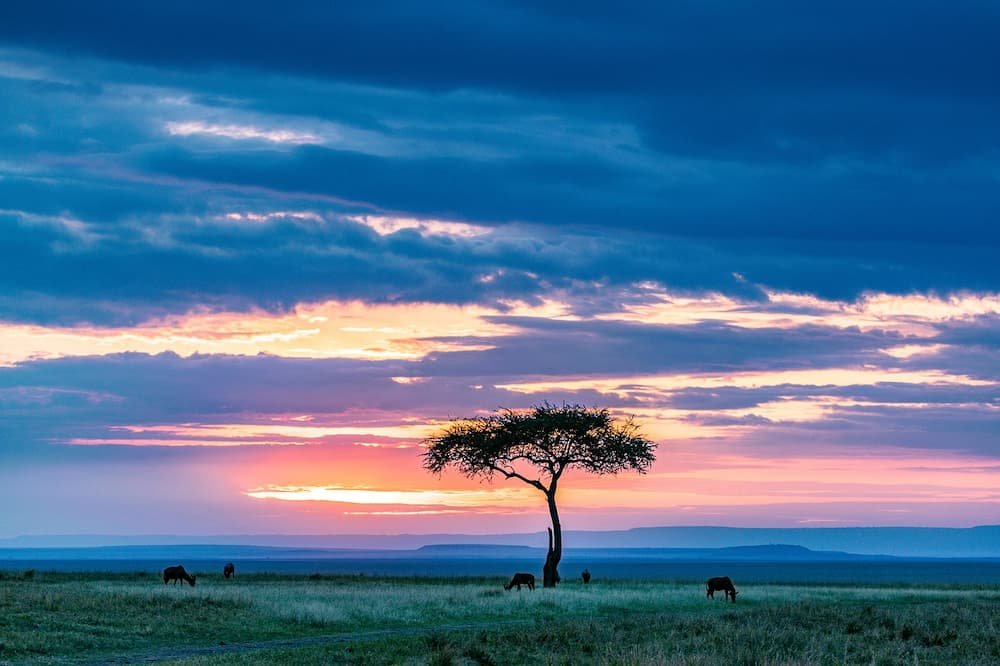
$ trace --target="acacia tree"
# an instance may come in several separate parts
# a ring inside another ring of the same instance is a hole
[[[600,476],[630,470],[645,473],[654,460],[655,443],[638,433],[639,427],[632,418],[616,422],[607,410],[576,405],[555,406],[546,403],[524,411],[505,409],[483,416],[452,421],[443,431],[425,441],[424,467],[437,475],[451,467],[468,477],[491,481],[497,474],[506,479],[516,479],[537,489],[545,495],[552,524],[549,530],[549,547],[544,570],[544,587],[554,587],[559,580],[558,567],[562,554],[562,535],[556,500],[560,479],[567,470],[575,467]]]

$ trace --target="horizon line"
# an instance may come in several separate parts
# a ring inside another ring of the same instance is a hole
[[[305,533],[251,532],[227,533],[223,532],[203,533],[49,533],[21,534],[13,536],[0,536],[0,542],[29,538],[77,538],[81,537],[102,538],[128,538],[231,537],[406,537],[461,536],[477,537],[531,535],[545,533],[544,529],[522,532],[445,532],[349,533],[323,533],[315,532]],[[564,532],[606,533],[629,532],[643,530],[670,529],[781,530],[857,530],[880,529],[943,530],[968,530],[984,528],[1000,528],[1000,522],[965,526],[903,525],[834,525],[766,526],[698,525],[671,525],[643,526],[608,530],[564,529]]]

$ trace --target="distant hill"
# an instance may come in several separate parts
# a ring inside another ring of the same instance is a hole
[[[571,549],[743,549],[759,547],[803,548],[813,552],[834,552],[862,555],[888,555],[904,557],[963,557],[1000,558],[1000,525],[967,528],[869,527],[806,528],[663,527],[637,528],[618,531],[564,531],[565,544]],[[378,551],[393,550],[412,551],[430,546],[429,555],[441,554],[444,550],[472,546],[495,546],[543,548],[548,538],[544,532],[485,535],[443,534],[409,535],[134,535],[127,536],[81,535],[26,536],[0,540],[0,549],[75,547],[173,546],[180,544],[209,544],[213,547],[247,546],[286,549],[281,557],[287,557],[287,549],[314,550],[359,550]],[[733,551],[747,559],[759,551]],[[771,556],[781,551],[770,550]]]
[[[893,559],[899,556],[879,554],[861,554],[835,551],[812,550],[803,546],[793,545],[775,544],[777,545],[739,546],[722,548],[711,550],[715,555],[715,559],[762,560],[786,560],[793,561],[819,560],[828,561],[832,560],[883,559]]]
[[[838,551],[869,555],[877,554],[910,557],[1000,557],[1000,525],[965,528],[871,527],[813,528],[668,527],[638,528],[615,533],[603,532],[580,532],[574,534],[574,544],[581,547],[601,545],[611,538],[622,547],[660,547],[664,546],[717,548],[782,544],[792,544],[816,551]]]
[[[721,548],[566,548],[566,557],[587,557],[592,559],[613,558],[617,560],[639,559],[728,560],[806,561],[817,560],[891,559],[891,556],[877,555],[862,555],[836,551],[815,551],[801,546],[780,544],[755,546],[741,546]],[[478,557],[498,558],[503,557],[534,557],[544,558],[545,549],[530,547],[489,544],[440,544],[420,547],[416,552],[424,555],[453,558]]]
[[[233,545],[201,544],[178,544],[174,545],[144,545],[54,548],[0,548],[0,563],[6,560],[148,561],[159,560],[166,562],[185,560],[247,560],[270,561],[356,559],[459,560],[543,560],[546,549],[532,547],[489,544],[438,544],[423,546],[414,550],[291,548]],[[569,559],[632,561],[646,560],[725,561],[825,561],[894,559],[888,556],[852,554],[834,551],[815,551],[795,545],[764,545],[712,549],[680,548],[568,548],[564,554]]]
[[[538,556],[544,558],[545,549],[526,546],[487,544],[430,544],[418,548],[414,553],[418,556],[456,558],[479,557],[497,558],[501,557],[518,558]]]

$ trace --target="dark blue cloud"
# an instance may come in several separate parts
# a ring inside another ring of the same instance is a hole
[[[278,12],[271,3],[243,2],[237,19],[227,3],[146,3],[140,8],[119,0],[91,3],[56,2],[5,6],[0,14],[0,37],[12,44],[64,53],[85,53],[168,70],[208,71],[231,68],[388,87],[437,91],[476,89],[526,96],[574,100],[578,106],[603,108],[640,127],[650,144],[672,153],[764,162],[876,156],[887,160],[949,160],[985,155],[995,159],[999,141],[995,117],[998,14],[988,2],[936,5],[890,2],[875,8],[862,2],[803,4],[787,1],[729,4],[723,10],[698,3],[643,4],[626,10],[617,3],[594,3],[568,11],[558,3],[464,3],[459,7],[403,1],[362,8],[315,4]]]
[[[925,385],[889,382],[868,385],[830,386],[782,385],[754,388],[730,387],[701,388],[693,387],[671,392],[662,404],[677,409],[703,411],[741,409],[751,408],[793,396],[802,400],[821,396],[838,398],[847,401],[859,401],[875,403],[893,403],[904,407],[915,404],[952,405],[974,404],[991,405],[1000,405],[1000,390],[995,386],[966,386],[958,384]]]
[[[502,225],[494,233],[471,239],[425,236],[410,230],[383,237],[343,216],[357,212],[300,193],[278,198],[258,190],[249,192],[231,184],[206,187],[203,180],[148,182],[97,177],[63,168],[33,177],[10,177],[0,182],[9,211],[0,213],[3,262],[0,266],[0,310],[5,318],[32,321],[133,323],[202,305],[217,309],[287,309],[299,302],[343,297],[382,301],[496,302],[506,298],[536,299],[556,288],[577,292],[585,299],[598,283],[618,294],[634,283],[651,279],[677,291],[717,291],[762,302],[761,285],[848,300],[868,289],[900,292],[995,288],[993,249],[988,244],[951,246],[942,253],[944,243],[799,241],[752,238],[688,238],[635,231],[610,234],[595,224],[586,229],[570,225],[561,231],[542,225]],[[244,211],[256,213],[299,208],[319,212],[325,221],[302,221],[278,215],[265,222],[243,223],[220,219],[225,213]],[[87,232],[60,224],[65,217],[81,220]],[[221,168],[218,177],[233,180],[238,176]],[[435,186],[444,199],[449,188]]]
[[[1000,349],[1000,315],[984,315],[960,321],[945,322],[938,327],[940,332],[936,339],[942,343],[961,345],[967,348],[978,348],[989,353],[994,353]]]
[[[15,101],[0,108],[3,209],[85,220],[97,234],[86,247],[51,227],[5,221],[0,316],[30,321],[135,321],[201,303],[217,308],[287,308],[299,301],[333,297],[487,303],[514,297],[536,299],[548,289],[599,283],[616,288],[651,279],[676,290],[714,291],[761,301],[760,285],[847,300],[867,291],[996,290],[999,198],[992,175],[999,153],[991,32],[997,13],[984,4],[949,8],[843,5],[803,8],[790,2],[727,8],[725,15],[693,3],[654,8],[479,3],[456,8],[394,3],[366,9],[311,6],[283,14],[250,2],[234,24],[229,6],[197,3],[131,5],[104,1],[84,10],[70,3],[2,7],[0,67],[0,94]],[[282,210],[294,204],[327,216],[375,212],[448,218],[515,230],[526,242],[427,240],[410,231],[378,240],[340,224],[315,231],[277,223],[252,231],[200,224],[207,217],[234,209]],[[297,129],[323,136],[315,145],[288,147],[271,142],[168,135],[167,123],[194,120],[207,124]],[[475,281],[485,272],[504,276],[488,284]]]
[[[421,373],[431,376],[466,375],[487,376],[512,376],[631,375],[699,372],[720,373],[747,371],[822,368],[869,363],[891,366],[892,360],[877,350],[899,344],[905,339],[894,333],[840,330],[817,326],[804,326],[793,329],[761,328],[750,329],[712,322],[690,325],[663,326],[629,323],[492,317],[492,319],[521,327],[525,332],[506,338],[484,339],[496,347],[485,351],[435,353],[420,363]]]
[[[199,68],[232,65],[342,79],[376,80],[388,84],[451,88],[490,87],[560,93],[654,89],[670,83],[674,88],[703,89],[735,85],[745,88],[782,84],[876,87],[881,82],[903,90],[939,89],[957,93],[982,91],[983,84],[996,80],[989,56],[996,53],[995,36],[1000,17],[990,3],[972,2],[949,6],[890,2],[874,8],[862,1],[803,5],[788,1],[728,4],[725,8],[693,2],[624,7],[619,3],[512,3],[480,2],[433,6],[409,0],[354,7],[319,3],[279,9],[269,2],[245,2],[237,14],[227,2],[162,2],[137,5],[120,0],[95,1],[84,7],[68,0],[4,6],[1,36],[18,44],[84,52],[159,65]]]
[[[898,292],[996,289],[999,198],[992,176],[996,158],[993,70],[974,58],[994,48],[985,38],[996,12],[982,6],[943,10],[887,5],[857,21],[858,6],[801,9],[791,4],[730,8],[723,17],[694,4],[626,11],[595,5],[568,14],[563,6],[469,5],[459,9],[396,3],[369,10],[315,6],[283,14],[250,2],[234,27],[229,8],[210,4],[109,4],[3,8],[0,36],[29,50],[5,49],[0,93],[15,102],[0,108],[0,142],[9,161],[0,184],[4,205],[3,317],[27,320],[128,322],[192,307],[285,309],[299,301],[331,297],[466,302],[537,297],[549,289],[596,282],[616,287],[651,279],[678,290],[711,290],[761,300],[760,285],[848,300],[867,290]],[[500,228],[517,221],[524,242],[425,239],[410,231],[380,240],[342,223],[310,229],[278,222],[250,230],[202,224],[207,217],[234,209],[279,210],[292,205],[320,211],[328,220],[347,213],[384,212],[464,220]],[[292,128],[341,136],[325,145],[287,147],[259,141],[168,136],[166,123],[193,119],[210,124]],[[94,231],[87,244],[52,225],[24,222],[25,215],[78,218]],[[270,39],[246,49],[265,24]],[[930,58],[925,45],[953,46]],[[503,277],[488,284],[476,281],[484,272]],[[78,60],[81,53],[117,60]]]
[[[782,452],[796,455],[856,452],[860,455],[889,447],[935,452],[963,453],[993,459],[997,456],[996,442],[1000,432],[1000,423],[995,417],[995,406],[977,405],[944,405],[918,409],[909,406],[887,405],[833,408],[823,420],[795,423],[779,423],[765,424],[746,435],[741,443],[748,450]]]
[[[999,240],[993,221],[1000,213],[1000,197],[991,192],[992,177],[973,167],[940,174],[863,167],[777,169],[721,166],[701,178],[662,176],[571,155],[563,159],[536,157],[486,162],[449,158],[389,159],[352,152],[308,146],[251,161],[241,154],[212,155],[178,151],[147,156],[143,168],[177,177],[268,187],[281,191],[306,192],[377,203],[384,208],[416,212],[424,215],[494,222],[522,221],[560,225],[623,227],[671,235],[710,239],[742,238],[795,241],[867,243],[871,242],[972,244],[973,239],[993,245]],[[970,187],[981,195],[974,204],[967,199]],[[951,215],[949,226],[941,221]]]

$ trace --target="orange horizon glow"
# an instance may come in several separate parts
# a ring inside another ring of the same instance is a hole
[[[416,360],[435,352],[487,350],[492,346],[475,340],[518,335],[517,317],[580,320],[568,301],[553,298],[534,305],[511,301],[502,309],[429,303],[370,304],[359,301],[331,301],[299,304],[289,313],[214,311],[198,311],[161,318],[131,327],[53,326],[0,323],[0,367],[30,360],[135,352],[153,354],[171,352],[186,357],[194,354],[275,355],[297,358],[345,358],[379,360]],[[916,353],[934,354],[944,346],[918,340],[935,334],[931,324],[1000,313],[1000,294],[958,294],[947,296],[869,294],[853,303],[826,301],[815,297],[771,291],[767,294],[778,311],[756,311],[751,304],[717,294],[698,298],[676,296],[664,291],[647,290],[648,303],[623,305],[618,311],[592,314],[593,321],[617,321],[667,326],[688,325],[714,321],[741,328],[793,328],[806,325],[893,331],[908,335],[912,340],[885,349],[886,354],[900,359]],[[782,312],[783,305],[815,309],[816,313]],[[508,324],[492,320],[503,315]]]
[[[843,447],[837,456],[807,447],[801,455],[790,440],[771,450],[754,437],[762,423],[795,427],[822,424],[851,409],[889,409],[918,413],[934,404],[851,399],[834,394],[835,387],[894,385],[991,388],[999,383],[942,368],[851,366],[802,369],[546,376],[497,377],[491,388],[531,401],[554,392],[595,392],[629,402],[611,410],[618,417],[635,416],[645,435],[659,443],[658,460],[648,475],[627,474],[604,478],[571,471],[560,492],[560,507],[568,516],[615,512],[623,516],[680,515],[724,516],[733,507],[780,507],[791,503],[818,512],[802,520],[821,525],[863,520],[846,514],[830,518],[831,504],[878,507],[889,516],[965,504],[1000,517],[1000,469],[990,458],[959,451],[930,454],[907,446]],[[194,451],[224,449],[232,462],[204,468],[207,479],[267,514],[287,516],[289,510],[347,520],[517,519],[519,515],[545,516],[539,492],[513,481],[487,484],[449,472],[437,479],[422,469],[422,442],[446,424],[451,415],[396,409],[354,408],[339,412],[240,413],[206,423],[117,423],[55,443],[84,447],[144,447]],[[29,358],[128,351],[194,353],[274,354],[289,357],[415,360],[438,352],[492,349],[495,340],[521,335],[518,317],[582,321],[568,302],[555,299],[532,305],[511,303],[509,309],[430,304],[374,305],[353,301],[299,305],[289,313],[192,313],[130,328],[47,327],[0,324],[0,336],[11,343],[0,354],[0,362],[15,366]],[[719,320],[738,327],[875,326],[909,335],[881,350],[888,359],[906,360],[942,354],[950,346],[924,339],[932,322],[993,312],[1000,302],[994,296],[916,297],[868,296],[852,305],[771,292],[772,303],[813,310],[821,314],[753,312],[747,304],[720,297],[666,300],[591,317],[673,325]],[[754,389],[787,387],[749,406],[688,409],[669,406],[672,394],[686,390]],[[423,391],[434,375],[387,374],[386,378],[401,390]],[[1000,404],[951,402],[950,406],[1000,415]],[[484,378],[469,379],[468,391],[484,388]],[[811,387],[810,395],[797,394],[796,387]]]
[[[737,444],[703,447],[691,441],[661,445],[657,461],[648,475],[626,474],[609,477],[591,476],[579,470],[569,471],[560,490],[560,508],[568,512],[617,510],[642,512],[695,506],[706,507],[783,505],[791,501],[801,505],[827,505],[832,501],[847,504],[856,503],[921,505],[974,503],[994,505],[1000,512],[1000,468],[988,457],[964,455],[943,459],[918,450],[884,447],[836,457],[827,455],[795,456],[740,453]],[[409,511],[416,505],[427,511],[474,512],[481,510],[514,516],[523,511],[545,510],[542,493],[518,481],[495,478],[491,484],[465,478],[449,471],[440,480],[423,471],[419,451],[403,452],[394,464],[395,479],[386,479],[381,461],[373,457],[366,465],[350,467],[340,474],[333,470],[311,476],[328,482],[293,483],[295,475],[285,475],[281,484],[265,483],[240,490],[247,496],[261,501],[300,502],[338,507],[337,511],[358,513],[358,506],[372,506],[378,511]]]

